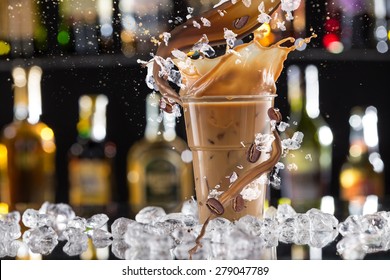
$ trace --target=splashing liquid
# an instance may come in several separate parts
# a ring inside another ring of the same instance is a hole
[[[153,73],[156,85],[168,103],[182,105],[187,98],[220,97],[233,98],[239,96],[257,96],[276,95],[276,87],[275,83],[283,70],[283,64],[289,53],[299,47],[299,44],[294,45],[295,38],[287,38],[269,47],[264,47],[260,43],[264,33],[261,27],[260,17],[268,16],[275,12],[280,4],[285,6],[290,2],[295,4],[300,1],[252,0],[250,5],[248,1],[238,1],[234,4],[228,1],[196,18],[190,20],[199,22],[205,18],[210,22],[210,26],[198,28],[188,21],[171,32],[171,37],[169,41],[160,45],[154,60]],[[210,210],[207,216],[202,218],[203,226],[202,230],[196,241],[196,246],[189,251],[191,257],[201,245],[200,241],[205,233],[206,228],[209,221],[222,213],[224,209],[231,206],[231,201],[236,200],[244,188],[254,180],[271,171],[280,158],[282,151],[280,139],[276,129],[272,128],[274,139],[268,159],[261,162],[256,167],[245,171],[217,198],[205,202]],[[186,56],[185,52],[191,51],[192,46],[202,44],[206,46],[217,45],[223,43],[227,44],[227,50],[225,54],[219,57],[210,59],[202,56],[198,59],[194,60]],[[176,57],[172,61],[179,69],[181,76],[181,89],[179,93],[171,88],[168,82],[167,71],[161,68],[165,59],[171,59],[172,56]],[[250,42],[232,48],[226,37],[227,31],[235,38],[241,38],[254,32],[254,39]],[[275,118],[275,109],[271,108],[268,111],[269,120],[280,121],[281,117]],[[289,41],[293,45],[288,47],[281,46]],[[301,43],[309,43],[312,37],[305,39]],[[286,13],[291,13],[293,8]]]

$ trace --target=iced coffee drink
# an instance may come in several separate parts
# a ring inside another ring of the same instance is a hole
[[[161,92],[163,96],[162,109],[169,112],[179,112],[178,105],[182,108],[184,113],[188,142],[193,154],[196,192],[200,215],[200,222],[206,226],[210,219],[219,216],[234,220],[248,214],[261,217],[263,211],[265,194],[269,181],[268,175],[278,161],[282,152],[279,136],[275,128],[281,117],[279,113],[273,106],[276,90],[275,83],[282,71],[284,62],[290,52],[296,48],[293,38],[288,38],[268,47],[260,45],[266,29],[258,28],[269,21],[271,16],[279,7],[291,17],[291,12],[299,6],[299,1],[256,0],[248,1],[222,1],[213,9],[195,18],[191,18],[168,34],[164,34],[164,39],[149,66],[149,75],[147,79],[149,86]],[[226,44],[226,52],[218,57],[211,45]],[[236,44],[236,40],[253,32],[253,40],[245,44]],[[180,88],[179,93],[171,87],[172,82]],[[282,46],[290,42],[290,46]]]
[[[183,106],[188,142],[193,154],[193,160],[196,190],[196,196],[199,207],[199,217],[200,223],[204,223],[210,213],[207,202],[209,198],[218,198],[222,193],[226,192],[237,179],[242,176],[245,171],[253,168],[268,158],[269,142],[266,135],[270,135],[271,124],[267,112],[273,105],[274,96],[236,96],[228,99],[224,97],[183,98]],[[268,183],[268,176],[262,176],[250,183],[236,197],[231,199],[228,206],[224,210],[223,217],[234,220],[247,214],[258,216],[262,215],[266,190]],[[256,141],[266,143],[257,143],[258,148],[251,152]],[[256,134],[258,138],[264,139],[256,139]]]

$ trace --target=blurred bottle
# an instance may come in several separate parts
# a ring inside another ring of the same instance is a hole
[[[88,0],[80,1],[71,0],[67,1],[61,1],[61,9],[60,9],[62,21],[59,34],[63,31],[64,37],[64,42],[66,42],[66,33],[71,28],[69,35],[72,40],[69,41],[74,45],[75,54],[98,54],[99,50],[98,37],[98,15],[95,1]]]
[[[353,202],[355,206],[361,210],[363,206],[366,196],[371,195],[376,195],[383,198],[384,192],[384,165],[379,153],[378,144],[379,144],[377,128],[377,113],[375,107],[368,107],[365,114],[363,107],[354,107],[351,111],[351,115],[349,119],[350,129],[350,138],[349,153],[344,164],[342,166],[340,174],[340,198],[346,201]]]
[[[34,51],[34,42],[33,44],[35,12],[34,14],[35,6],[34,1],[30,0],[8,0],[7,10],[9,23],[9,37],[11,48],[11,53],[12,57],[29,57],[33,55]]]
[[[70,15],[72,9],[70,5],[69,1],[59,1],[58,4],[58,12],[59,16],[58,23],[58,32],[56,38],[56,43],[61,51],[63,53],[67,54],[75,52],[74,46],[75,38],[74,39],[73,26],[72,28],[73,23],[73,19]]]
[[[47,54],[48,48],[48,26],[47,22],[45,18],[46,15],[44,11],[45,7],[42,2],[38,1],[33,1],[34,4],[32,12],[33,14],[34,32],[33,30],[34,52],[34,56],[39,56]]]
[[[74,206],[82,206],[89,211],[89,208],[93,208],[97,211],[107,206],[112,200],[114,184],[113,179],[113,159],[116,153],[116,148],[114,144],[106,141],[106,107],[108,103],[108,98],[104,95],[101,94],[97,95],[84,95],[79,98],[79,121],[77,125],[78,137],[77,142],[71,146],[69,153],[69,160],[70,204]]]
[[[286,130],[286,134],[290,139],[296,131],[303,133],[303,140],[299,149],[295,150],[290,150],[284,159],[285,167],[282,178],[281,196],[291,198],[293,207],[304,211],[312,207],[318,207],[321,197],[329,192],[331,176],[333,133],[320,114],[319,105],[319,92],[318,69],[313,65],[307,66],[305,70],[305,84],[306,94],[304,95],[303,91],[301,69],[297,66],[293,65],[288,68],[288,96],[291,108],[290,127]]]
[[[326,20],[325,27],[327,33],[324,38],[324,45],[331,53],[340,53],[345,50],[354,49],[365,49],[374,47],[374,28],[375,24],[374,19],[375,15],[373,9],[374,4],[372,0],[338,0],[333,3],[327,5],[327,12],[328,16]],[[379,0],[373,0],[377,2]]]
[[[375,30],[376,48],[379,53],[384,53],[388,52],[389,48],[388,42],[389,28],[388,24],[390,15],[389,11],[390,9],[390,1],[386,0],[374,0],[374,4],[375,26]]]
[[[98,38],[99,44],[100,53],[112,53],[114,49],[114,24],[113,22],[114,4],[112,0],[97,0],[96,7],[98,16],[99,40]]]
[[[119,4],[119,8],[121,15],[121,20],[122,30],[120,35],[122,47],[122,51],[125,56],[130,57],[136,54],[149,55],[149,53],[155,53],[158,46],[159,42],[163,42],[164,38],[162,36],[163,32],[168,31],[170,17],[173,8],[171,0],[151,0],[147,1],[127,0],[120,0]]]
[[[324,14],[326,14],[326,17],[324,21],[324,26],[319,27],[324,30],[323,31],[322,43],[324,48],[329,52],[337,54],[343,52],[345,48],[351,48],[352,42],[352,26],[351,19],[345,20],[345,24],[342,23],[343,19],[343,13],[339,2],[335,2],[330,5],[326,5],[326,10],[324,10]],[[344,1],[342,0],[336,0],[339,1]],[[341,28],[343,24],[343,29]]]
[[[7,1],[0,1],[0,58],[5,57],[9,55],[11,51],[11,48],[9,34],[9,26],[8,9],[8,5]]]
[[[172,210],[179,206],[181,202],[191,197],[194,192],[194,180],[192,170],[192,155],[187,146],[186,142],[176,135],[175,127],[176,121],[174,114],[169,114],[165,112],[160,112],[159,106],[160,96],[156,93],[150,93],[146,99],[146,118],[147,122],[144,137],[131,147],[128,154],[128,173],[127,173],[129,192],[129,202],[133,212],[137,213],[142,208],[149,205],[155,205],[163,207],[167,210]]]
[[[264,37],[260,42],[264,46],[268,46],[273,44],[285,38],[289,37],[293,37],[297,39],[297,43],[306,37],[306,5],[305,1],[301,1],[299,7],[290,14],[288,14],[279,7],[277,11],[273,14],[269,23],[263,24],[261,28],[266,32],[263,33]],[[307,44],[302,44],[302,46],[296,50],[302,51],[306,48]]]
[[[10,204],[10,210],[24,210],[27,206],[38,207],[45,201],[54,202],[55,190],[55,184],[54,180],[55,170],[55,154],[56,148],[53,130],[44,123],[40,121],[41,109],[41,93],[40,84],[42,73],[41,68],[35,66],[30,68],[27,76],[26,70],[20,67],[14,68],[12,73],[14,81],[14,121],[3,129],[2,164],[6,164],[7,178],[1,182],[6,185],[1,186],[1,201]]]

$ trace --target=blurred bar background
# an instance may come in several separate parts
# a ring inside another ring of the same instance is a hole
[[[70,202],[69,151],[78,138],[79,98],[86,94],[101,94],[107,97],[105,142],[113,144],[115,148],[112,171],[111,202],[120,205],[128,205],[129,195],[127,158],[129,151],[136,142],[143,138],[146,124],[145,99],[151,91],[145,83],[146,71],[136,60],[149,60],[155,51],[162,32],[168,32],[187,18],[211,7],[219,1],[204,0],[191,1],[151,0],[147,1],[127,0],[68,0],[56,1],[14,0],[0,0],[0,125],[2,129],[14,121],[14,103],[15,79],[13,72],[17,66],[28,71],[35,65],[41,69],[40,88],[42,101],[40,120],[53,130],[55,141],[54,177],[53,182],[55,202]],[[363,192],[362,195],[375,194],[384,202],[390,194],[389,179],[390,169],[389,130],[385,128],[390,117],[388,106],[390,58],[389,44],[390,0],[340,0],[336,1],[303,1],[294,21],[285,23],[286,31],[272,29],[263,44],[271,44],[283,37],[292,36],[302,38],[315,32],[318,36],[309,44],[290,54],[278,83],[276,105],[282,112],[285,120],[293,131],[298,127],[299,118],[292,120],[292,109],[289,97],[289,71],[300,68],[302,92],[316,88],[318,112],[332,133],[333,139],[327,156],[331,159],[326,185],[317,196],[316,204],[310,204],[318,207],[321,196],[329,195],[339,199],[341,195],[340,173],[350,151],[350,115],[353,108],[359,107],[375,111],[378,141],[375,149],[383,164],[382,169],[383,189],[378,192]],[[0,144],[0,167],[6,168],[7,150],[3,140]],[[185,140],[184,119],[179,119],[176,125],[177,135]],[[284,197],[283,191],[273,190],[271,200]],[[284,18],[278,17],[273,19],[269,26],[273,27]],[[314,151],[310,158],[317,157]],[[294,205],[294,197],[290,197]]]

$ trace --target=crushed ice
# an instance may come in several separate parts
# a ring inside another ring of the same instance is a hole
[[[108,231],[108,215],[98,214],[88,218],[78,217],[69,205],[45,203],[39,210],[27,209],[22,216],[17,211],[0,216],[0,257],[15,257],[24,242],[33,253],[48,254],[57,246],[60,239],[66,241],[62,251],[72,256],[79,255],[88,249],[88,240],[91,239],[95,247],[102,248],[110,245],[114,255],[121,259],[188,259],[188,250],[193,247],[202,227],[198,221],[197,201],[193,198],[184,202],[180,212],[167,214],[164,209],[154,206],[145,207],[136,215],[135,220],[122,217],[115,220]],[[289,204],[280,204],[277,209],[273,207],[268,208],[262,220],[251,216],[245,216],[234,222],[221,217],[211,220],[202,242],[202,247],[192,258],[197,259],[257,259],[262,248],[278,247],[278,242],[305,245],[317,248],[323,248],[335,240],[339,234],[342,238],[337,244],[337,251],[343,259],[363,259],[366,254],[390,250],[390,212],[383,211],[365,215],[352,215],[340,223],[334,216],[314,208],[304,213],[297,213]],[[22,242],[20,220],[27,229],[23,234]]]

